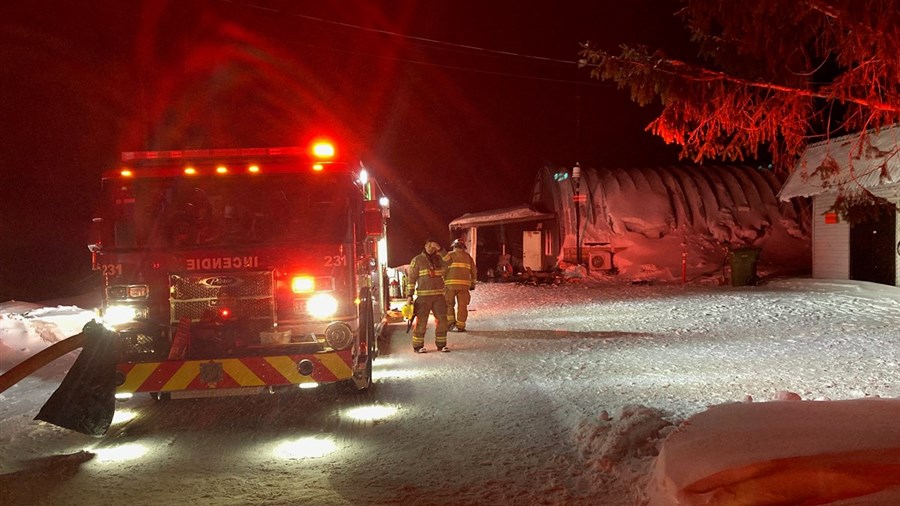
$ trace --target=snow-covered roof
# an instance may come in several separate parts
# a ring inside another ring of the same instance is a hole
[[[451,230],[456,230],[466,228],[532,221],[536,221],[555,218],[554,214],[540,212],[528,205],[521,205],[512,207],[465,214],[451,221],[449,226]]]
[[[860,146],[860,134],[856,133],[847,135],[810,145],[793,172],[778,195],[781,200],[787,200],[794,197],[807,197],[820,194],[839,187],[851,181],[865,188],[869,188],[900,183],[900,158],[896,152],[900,147],[900,123],[877,131],[870,131],[865,146]],[[821,168],[829,158],[838,164],[839,171],[824,182],[821,176]]]
[[[693,277],[720,271],[728,250],[748,246],[761,249],[760,267],[794,273],[809,271],[808,203],[801,201],[779,202],[775,196],[785,180],[772,171],[745,165],[706,164],[702,165],[679,164],[659,167],[641,167],[583,168],[577,188],[569,179],[559,183],[546,168],[540,172],[532,194],[543,206],[538,208],[555,210],[559,222],[558,235],[563,259],[577,261],[578,245],[607,244],[616,249],[615,266],[621,279],[643,280],[648,274],[674,280],[681,276]],[[580,209],[574,204],[576,190],[587,199]]]

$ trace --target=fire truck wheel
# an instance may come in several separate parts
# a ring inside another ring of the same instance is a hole
[[[171,400],[171,393],[167,392],[150,392],[150,397],[154,400],[158,402],[163,402]]]

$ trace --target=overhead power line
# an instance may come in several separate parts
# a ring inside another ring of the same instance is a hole
[[[221,1],[246,7],[318,22],[368,32],[411,40],[419,42],[483,53],[502,56],[522,58],[545,62],[558,63],[568,65],[578,65],[576,60],[567,60],[493,49],[470,45],[455,43],[429,38],[398,33],[386,30],[365,27],[358,25],[321,18],[298,13],[288,12],[282,10],[237,0],[221,0]]]
[[[456,65],[445,64],[426,61],[394,57],[326,46],[308,43],[295,43],[308,47],[360,56],[364,56],[386,60],[418,65],[456,70],[475,73],[541,81],[583,85],[595,87],[612,87],[616,85],[609,83],[597,81],[589,81],[585,82],[576,80],[546,77],[524,74],[481,69]]]

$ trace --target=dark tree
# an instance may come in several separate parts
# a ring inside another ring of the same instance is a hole
[[[808,143],[843,134],[860,132],[857,154],[867,149],[867,133],[900,121],[900,2],[895,0],[684,0],[684,6],[677,14],[684,19],[698,50],[696,59],[688,61],[670,58],[662,52],[644,47],[622,46],[616,55],[588,43],[583,46],[580,63],[591,68],[593,77],[617,82],[620,88],[628,88],[634,101],[645,106],[658,98],[663,106],[661,114],[646,128],[666,141],[682,146],[682,158],[735,160],[771,158],[777,170],[792,171]],[[837,163],[815,168],[824,173],[837,167]]]

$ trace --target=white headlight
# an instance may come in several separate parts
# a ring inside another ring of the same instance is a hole
[[[109,305],[104,312],[102,320],[104,325],[108,328],[110,328],[138,320],[146,320],[149,315],[149,309],[145,306],[121,305]]]
[[[135,307],[131,306],[118,305],[116,306],[110,306],[106,308],[103,317],[104,322],[109,325],[117,325],[127,323],[135,320],[137,316],[137,311]]]
[[[317,294],[308,299],[307,304],[307,312],[312,316],[316,318],[328,318],[332,316],[337,312],[338,304],[337,300],[331,294]]]

